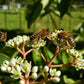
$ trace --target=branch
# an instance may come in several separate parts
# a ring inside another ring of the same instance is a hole
[[[59,48],[57,48],[54,55],[47,65],[50,66],[53,61],[58,54],[59,52]]]
[[[25,55],[26,55],[32,51],[34,49],[32,48],[26,52]]]
[[[47,64],[47,60],[46,59],[42,53],[40,49],[38,50],[45,63]]]

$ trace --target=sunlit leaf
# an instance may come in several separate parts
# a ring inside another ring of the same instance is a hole
[[[64,74],[63,78],[65,82],[66,83],[70,84],[74,84],[75,82],[73,79],[69,78],[65,75]]]
[[[37,66],[42,65],[43,65],[43,61],[41,56],[38,50],[33,50],[32,52],[32,56],[34,57],[32,57],[35,64],[35,65],[39,65]]]
[[[68,63],[69,61],[69,55],[65,52],[67,51],[63,51],[62,54],[62,60],[64,64]]]
[[[46,47],[43,48],[43,53],[48,62],[51,60],[54,54]],[[53,61],[54,64],[58,64],[59,62],[58,58],[56,57]]]

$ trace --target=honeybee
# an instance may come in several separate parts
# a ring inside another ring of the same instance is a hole
[[[59,33],[58,34],[59,41],[61,41],[63,39],[67,41],[68,41],[69,44],[73,47],[75,47],[75,42],[73,36],[69,33],[63,30]]]
[[[6,41],[7,37],[7,33],[1,32],[0,30],[0,42],[2,42]]]
[[[35,33],[31,36],[30,35],[30,40],[33,41],[37,41],[41,38],[46,38],[49,33],[49,29],[44,29],[40,30]]]

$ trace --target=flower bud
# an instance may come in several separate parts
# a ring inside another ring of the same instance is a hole
[[[32,72],[35,73],[38,71],[38,66],[34,66],[32,69]]]
[[[53,80],[53,82],[60,82],[60,78],[59,77],[55,77]]]
[[[1,70],[4,71],[6,71],[6,67],[5,66],[1,66]]]
[[[35,79],[37,78],[37,73],[32,73],[32,78]]]
[[[44,69],[45,72],[48,72],[49,71],[49,67],[47,66],[45,66]]]
[[[25,83],[22,79],[21,81],[20,79],[19,84],[25,84]]]
[[[57,71],[55,75],[59,77],[61,75],[61,71]]]
[[[12,66],[15,66],[16,64],[15,58],[14,60],[13,58],[10,62],[11,67]]]

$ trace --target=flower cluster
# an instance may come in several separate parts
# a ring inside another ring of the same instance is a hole
[[[39,39],[38,42],[36,41],[35,40],[31,46],[35,49],[40,49],[38,48],[42,47],[46,45],[46,41],[42,40],[44,39]]]
[[[78,51],[74,49],[68,49],[66,50],[69,55],[76,57],[76,58],[80,56],[80,55]]]
[[[14,47],[18,46],[22,43],[30,40],[29,36],[23,35],[24,36],[19,36],[18,34],[18,36],[13,38],[13,39],[8,40],[8,42],[6,42],[6,46]]]
[[[19,58],[15,58],[17,59],[13,58],[9,61],[5,60],[1,66],[1,70],[4,71],[8,72],[9,73],[13,74],[14,75],[10,75],[12,76],[10,77],[19,78],[19,75],[20,77],[22,73],[21,72],[21,65],[23,62],[23,60],[20,56]]]
[[[78,59],[77,57],[77,64],[75,66],[76,70],[84,69],[84,61],[83,57],[79,57]]]
[[[10,62],[6,60],[5,60],[1,66],[1,70],[4,71],[5,71],[12,74],[11,77],[15,78],[16,79],[20,78],[20,76],[24,73],[28,73],[32,72],[32,77],[33,79],[37,78],[37,75],[38,67],[36,66],[33,67],[31,71],[31,62],[29,63],[28,64],[27,60],[23,60],[20,56],[19,58],[15,58],[17,59],[13,58],[11,59]]]
[[[58,70],[57,72],[57,70],[53,68],[53,70],[51,67],[49,71],[49,67],[47,66],[46,66],[44,68],[44,72],[48,72],[48,70],[51,77],[51,81],[52,80],[55,82],[59,82],[60,80],[60,78],[59,78],[61,74],[61,71]]]
[[[59,33],[63,30],[56,30],[52,32],[50,33],[52,34],[48,35],[48,39],[54,41],[55,39],[56,41],[58,37],[58,33]]]
[[[39,39],[37,43],[37,41],[32,42],[31,40],[30,42],[30,37],[25,35],[21,36],[17,35],[19,36],[13,38],[13,39],[8,40],[8,42],[6,42],[6,46],[15,47],[19,46],[20,45],[22,44],[20,43],[28,42],[26,43],[28,47],[33,47],[35,49],[40,49],[38,48],[42,47],[46,45],[46,41],[42,40],[44,39]]]
[[[84,69],[84,62],[83,53],[81,51],[80,54],[77,50],[73,49],[68,49],[66,50],[69,55],[74,56],[77,60],[75,65],[74,65],[76,69],[77,70]]]
[[[63,48],[66,47],[66,44],[69,44],[67,40],[63,39],[62,40],[59,36],[59,33],[63,31],[64,30],[56,30],[52,32],[50,33],[52,34],[48,35],[48,39],[53,41],[53,43],[59,47],[60,47],[61,50]],[[61,37],[62,37],[62,36],[61,35]],[[60,41],[60,39],[61,39],[61,40]]]

